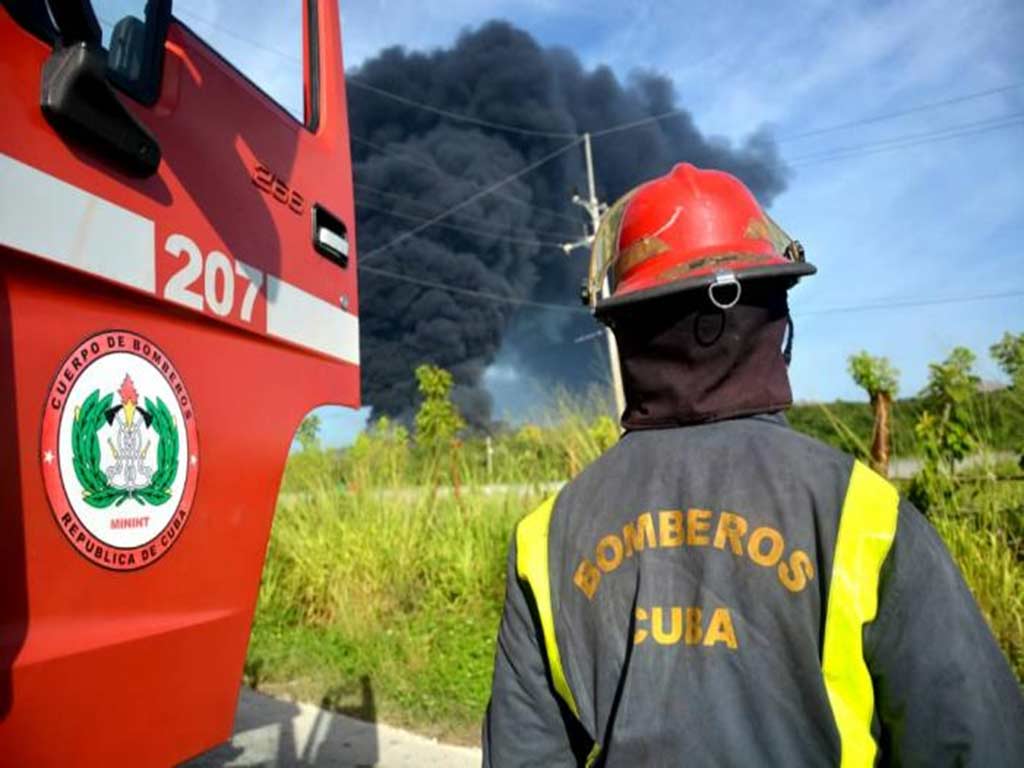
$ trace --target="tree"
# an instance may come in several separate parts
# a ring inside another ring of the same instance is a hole
[[[444,369],[424,363],[416,368],[415,373],[423,400],[415,418],[416,440],[422,445],[438,448],[453,442],[456,434],[466,425],[450,398],[453,381],[452,375]]]
[[[956,346],[944,362],[930,364],[929,382],[923,393],[927,408],[921,415],[915,429],[923,454],[922,471],[915,476],[910,499],[924,510],[952,497],[956,462],[968,456],[978,446],[970,400],[975,396],[980,379],[972,371],[976,356],[967,348]]]
[[[899,372],[891,364],[887,357],[873,357],[864,350],[848,358],[848,369],[855,383],[868,393],[874,413],[874,421],[871,454],[872,466],[880,473],[887,477],[891,450],[890,427],[891,402],[897,393]]]
[[[303,451],[319,449],[319,445],[318,434],[321,422],[319,416],[315,414],[310,414],[303,419],[296,433],[296,437]]]
[[[1017,334],[1006,332],[1000,341],[990,346],[990,353],[1011,380],[1011,386],[1019,393],[1024,392],[1024,332]]]
[[[929,382],[924,391],[927,404],[941,414],[944,419],[952,419],[966,425],[969,421],[967,406],[972,397],[976,394],[980,378],[973,373],[973,366],[976,359],[975,354],[965,347],[955,347],[943,363],[934,363],[929,365]]]
[[[447,370],[424,363],[415,369],[415,373],[423,400],[415,418],[416,438],[419,445],[427,450],[431,456],[431,477],[435,479],[442,452],[447,446],[449,453],[451,482],[456,500],[461,506],[460,454],[461,444],[456,438],[456,434],[465,427],[465,423],[450,397],[454,378]],[[432,494],[436,494],[438,486],[434,480]]]
[[[1024,396],[1024,332],[1016,334],[1006,332],[1001,340],[990,347],[990,353],[1011,380],[1011,386],[1014,393],[1019,407],[1021,396]],[[1020,445],[1019,467],[1024,468],[1024,444]]]

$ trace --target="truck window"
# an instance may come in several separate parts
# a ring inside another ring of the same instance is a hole
[[[226,0],[213,4],[204,4],[196,0],[185,2],[176,0],[172,8],[175,19],[187,26],[230,64],[292,117],[300,122],[306,122],[304,112],[303,21],[307,3],[302,0],[268,3],[253,3],[249,0]]]

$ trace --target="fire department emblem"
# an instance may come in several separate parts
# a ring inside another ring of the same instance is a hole
[[[179,374],[165,354],[149,340],[128,331],[107,331],[83,341],[63,363],[48,394],[42,432],[42,468],[46,489],[56,522],[71,544],[90,561],[113,570],[132,570],[146,566],[163,556],[178,540],[189,517],[198,471],[198,444],[192,403]]]

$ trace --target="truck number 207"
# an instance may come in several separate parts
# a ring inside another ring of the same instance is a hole
[[[240,309],[240,319],[244,322],[252,322],[254,304],[264,278],[263,272],[237,259],[233,260],[220,251],[212,250],[204,258],[200,249],[193,240],[183,234],[171,234],[166,240],[165,249],[168,254],[177,259],[185,257],[185,263],[168,279],[162,295],[168,300],[202,312],[207,305],[216,316],[227,317],[232,314],[235,306],[236,277],[241,278],[245,287]],[[193,284],[203,276],[201,293]]]

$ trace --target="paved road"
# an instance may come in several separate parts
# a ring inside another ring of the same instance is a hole
[[[480,749],[440,744],[433,740],[381,724],[369,723],[326,711],[311,705],[280,700],[243,688],[240,695],[233,740],[185,764],[181,768],[210,768],[235,767],[287,768],[302,766],[349,768],[380,766],[384,768],[477,768],[481,763]]]
[[[975,454],[957,462],[956,467],[958,471],[981,469],[1002,462],[1015,462],[1018,458],[1018,453],[1003,451],[995,451],[987,454]],[[921,459],[916,457],[904,457],[891,460],[889,477],[895,479],[909,479],[921,469],[923,463]]]

